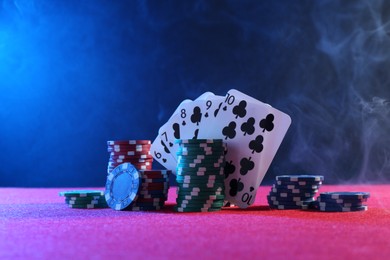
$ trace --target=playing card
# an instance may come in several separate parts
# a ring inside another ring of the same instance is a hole
[[[176,153],[179,148],[179,144],[175,143],[175,139],[190,139],[207,138],[211,138],[207,132],[208,130],[207,124],[215,118],[212,108],[224,100],[224,97],[216,96],[211,93],[204,99],[198,99],[192,102],[187,103],[182,106],[180,110],[177,114],[173,116],[167,125],[164,129],[168,141],[170,145],[169,149],[174,156],[177,161],[177,157]]]
[[[278,149],[291,122],[290,116],[268,105],[254,99],[236,90],[230,90],[227,94],[222,104],[218,104],[219,111],[213,125],[209,126],[208,133],[211,137],[223,139],[227,144],[225,175],[226,199],[232,203],[240,207],[245,208],[252,204],[254,201],[257,190],[269,167]]]
[[[167,143],[162,140],[161,141],[160,135],[158,135],[151,145],[150,152],[153,155],[154,159],[167,169],[171,170],[176,168],[176,161],[172,155],[171,154],[168,147]]]
[[[156,161],[157,161],[168,170],[175,171],[176,167],[176,160],[169,149],[170,145],[167,138],[166,139],[166,134],[163,130],[167,127],[165,123],[158,131],[158,135],[151,145],[150,151]],[[185,99],[187,100],[182,101],[176,109],[172,116],[171,116],[169,120],[179,111],[181,106],[187,103],[191,102],[193,101],[189,99]]]
[[[176,164],[177,162],[176,157],[172,148],[174,144],[174,139],[180,139],[180,126],[176,123],[174,118],[178,116],[183,114],[182,109],[183,106],[194,101],[189,99],[185,99],[187,100],[182,101],[175,111],[169,119],[167,123],[160,127],[157,138],[153,142],[151,148],[151,152],[156,160],[167,169],[171,170],[175,175],[176,171]],[[195,100],[203,100],[207,98],[215,95],[211,92],[205,92]]]

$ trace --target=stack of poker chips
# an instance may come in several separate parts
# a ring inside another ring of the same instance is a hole
[[[267,198],[268,203],[271,209],[308,209],[314,201],[314,197],[321,185],[323,180],[323,176],[307,175],[284,175],[276,177],[276,182],[271,188],[271,190]]]
[[[114,168],[123,163],[128,162],[134,165],[137,169],[144,170],[151,170],[152,168],[153,157],[150,153],[151,141],[149,140],[127,140],[125,141],[107,141],[107,150],[110,154],[107,171],[108,174],[110,174]]]
[[[175,140],[179,145],[179,149],[177,153],[178,159],[176,180],[178,185],[177,192],[177,205],[173,208],[178,212],[198,212],[219,211],[224,204],[225,193],[224,179],[225,151],[226,147],[221,139],[192,139],[188,140]]]
[[[314,204],[315,208],[321,211],[330,212],[342,212],[361,211],[365,211],[368,209],[367,205],[364,205],[368,198],[369,198],[370,194],[366,192],[323,192],[318,196],[317,200]]]
[[[108,174],[105,189],[104,195],[107,202],[108,206],[115,210],[149,211],[159,210],[163,207],[168,195],[169,183],[169,175],[170,171],[164,170],[139,170],[130,163],[123,163],[116,167],[112,172]]]
[[[104,195],[103,191],[89,190],[75,190],[71,191],[67,191],[61,192],[58,194],[65,197],[65,203],[71,208],[89,209],[102,208],[108,208],[108,206],[105,199],[103,195]]]

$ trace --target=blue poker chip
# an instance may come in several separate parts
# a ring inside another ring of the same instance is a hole
[[[334,199],[367,199],[370,197],[370,193],[366,192],[324,192],[319,194],[320,197],[325,199],[329,198]]]
[[[293,210],[304,209],[302,210],[308,209],[309,206],[307,205],[270,205],[268,206],[272,209],[285,210]]]
[[[314,197],[316,193],[314,192],[297,193],[287,192],[274,192],[270,191],[269,196],[273,196],[279,198],[289,198],[293,197],[308,198],[312,198]]]
[[[300,187],[304,188],[314,186],[320,186],[322,185],[322,181],[298,181],[294,182],[288,181],[276,181],[274,185],[281,186],[291,186]]]
[[[311,181],[318,181],[316,182],[322,181],[324,180],[324,176],[318,175],[279,175],[281,176],[276,176],[276,180],[279,181],[295,182],[306,181],[310,182]]]
[[[330,203],[318,202],[319,201],[315,202],[315,206],[318,210],[326,212],[349,212],[360,211],[364,211],[368,210],[368,206],[364,205],[356,205],[347,207],[347,206],[339,204],[334,203]]]
[[[336,199],[324,197],[318,197],[318,200],[321,202],[333,203],[344,204],[362,204],[368,200],[367,198],[353,199]]]
[[[299,206],[308,205],[314,201],[285,201],[271,200],[267,200],[268,204],[272,206],[283,205],[290,205]]]
[[[123,163],[116,167],[107,177],[105,189],[105,198],[107,202],[108,206],[115,210],[124,210],[130,206],[137,199],[137,195],[140,187],[141,182],[141,178],[140,174],[137,170],[132,164],[128,163]]]
[[[322,186],[320,185],[305,185],[305,186],[289,184],[273,184],[272,188],[285,189],[292,189],[309,190],[318,189]]]
[[[306,198],[298,197],[285,197],[287,198],[282,197],[278,197],[267,195],[267,200],[270,201],[287,202],[303,202],[307,203],[315,201],[313,197]]]
[[[317,193],[318,191],[318,189],[304,189],[306,190],[298,189],[289,189],[271,187],[271,192],[276,193],[289,193],[296,194],[313,193]]]

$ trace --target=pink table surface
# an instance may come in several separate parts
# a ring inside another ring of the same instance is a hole
[[[203,213],[177,213],[172,210],[175,200],[175,188],[171,188],[165,209],[158,212],[141,212],[115,211],[111,209],[72,209],[67,207],[63,198],[58,196],[58,192],[75,188],[46,188],[38,189],[16,188],[0,188],[0,259],[151,259],[181,259],[304,259],[390,259],[390,185],[346,185],[344,186],[323,186],[320,191],[366,191],[372,193],[368,203],[369,211],[348,213],[333,213],[292,210],[270,210],[266,203],[266,195],[269,191],[269,187],[260,187],[255,204],[247,209],[229,208],[217,212]]]

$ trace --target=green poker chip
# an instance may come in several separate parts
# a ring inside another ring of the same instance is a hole
[[[186,165],[193,164],[204,164],[209,165],[220,164],[225,163],[225,160],[220,158],[214,160],[204,159],[187,159],[189,160],[182,158],[177,160],[178,165],[179,164],[188,164]]]
[[[221,200],[225,199],[225,195],[221,194],[223,195],[183,195],[177,196],[177,199],[184,200],[213,200],[211,199],[217,200],[221,199]]]
[[[223,159],[225,156],[223,154],[219,155],[205,155],[199,154],[201,155],[196,154],[192,154],[194,155],[178,155],[177,159],[180,160],[180,159],[195,160],[205,160],[207,159],[212,160]]]
[[[217,157],[226,155],[225,154],[225,149],[223,148],[202,147],[188,147],[190,148],[184,147],[180,147],[176,152],[176,153],[179,157],[180,155],[185,156],[203,156],[201,155]]]
[[[195,191],[181,191],[177,192],[177,194],[178,197],[182,197],[187,195],[192,196],[207,196],[224,195],[225,193],[225,191],[203,191],[199,192]]]
[[[176,199],[176,203],[179,205],[180,204],[197,205],[210,205],[221,206],[221,208],[224,204],[224,199],[214,200],[209,200],[191,199],[190,200],[184,199]]]
[[[185,152],[196,152],[198,151],[203,152],[207,151],[211,152],[215,152],[217,154],[219,153],[224,154],[225,152],[225,147],[221,146],[183,146],[179,147],[176,153]]]
[[[216,208],[184,208],[176,206],[175,205],[174,210],[177,212],[210,212],[219,211],[222,209],[218,207]]]
[[[66,199],[64,200],[68,200],[83,201],[100,200],[100,199],[105,200],[104,196],[95,196],[79,197],[68,196],[64,198]]]
[[[175,143],[180,144],[195,144],[204,143],[211,144],[215,143],[222,144],[223,142],[223,140],[221,139],[177,139],[176,138]]]
[[[69,204],[67,205],[71,208],[88,209],[107,208],[108,208],[108,205],[106,204]]]
[[[177,207],[191,209],[206,209],[211,208],[215,209],[224,207],[223,206],[223,202],[222,204],[192,204],[180,204],[174,205]]]
[[[200,183],[192,184],[184,184],[178,183],[177,185],[178,189],[182,192],[190,191],[194,188],[199,188],[201,192],[210,191],[214,191],[218,189],[225,190],[225,185],[223,184],[218,183],[206,184],[198,184]]]
[[[177,167],[176,169],[180,174],[178,175],[186,175],[184,174],[193,175],[204,175],[205,173],[209,173],[210,175],[217,174],[222,174],[224,171],[224,167],[214,168],[216,167],[200,167],[196,168],[184,167]]]
[[[65,191],[59,192],[59,196],[72,197],[89,197],[98,196],[102,196],[104,195],[104,191],[96,190],[72,190],[70,191]]]
[[[202,178],[192,177],[187,177],[176,176],[176,181],[182,183],[200,183],[217,182],[223,182],[224,180],[224,176],[222,175],[205,175],[207,176],[202,176]]]
[[[213,178],[201,180],[185,179],[181,179],[177,178],[176,181],[177,184],[194,184],[194,185],[198,184],[202,186],[202,185],[211,184],[220,184],[224,183],[224,179],[222,178],[215,179]]]
[[[178,164],[176,169],[177,171],[186,173],[187,171],[188,173],[195,172],[200,172],[198,173],[204,172],[208,172],[212,173],[221,172],[223,169],[224,171],[224,166],[217,166],[217,167],[210,165],[204,166],[206,165],[197,165],[193,167],[190,167]]]
[[[94,200],[70,200],[66,199],[65,202],[68,204],[106,204],[106,202],[104,198],[100,199]]]
[[[177,183],[177,186],[181,191],[188,190],[195,188],[198,188],[203,191],[207,190],[211,190],[222,189],[224,190],[225,186],[224,182],[219,182],[201,183],[179,183],[181,182]]]

